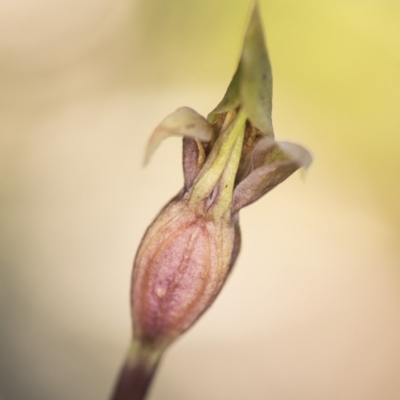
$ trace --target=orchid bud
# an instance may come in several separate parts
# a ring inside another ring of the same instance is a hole
[[[188,181],[184,190],[166,206],[147,231],[138,250],[134,266],[132,281],[132,312],[135,334],[142,342],[167,344],[189,328],[212,302],[220,290],[235,259],[239,249],[239,237],[237,216],[231,215],[232,196],[235,177],[240,158],[245,119],[244,115],[235,118],[230,127],[219,135],[208,157],[211,162],[206,161],[192,185]],[[193,156],[189,142],[185,147],[184,156],[186,160],[185,175],[189,175],[198,164],[200,151],[194,150],[194,159],[188,160]],[[192,145],[201,146],[200,142]]]
[[[167,204],[147,230],[138,249],[133,268],[131,287],[131,307],[133,326],[133,343],[114,395],[113,400],[143,399],[159,358],[169,344],[194,324],[213,302],[220,291],[237,258],[240,248],[239,210],[257,200],[300,168],[306,168],[311,164],[312,158],[308,151],[298,144],[275,141],[271,118],[272,102],[272,78],[270,64],[264,41],[257,5],[254,10],[245,36],[242,53],[237,70],[222,101],[210,114],[207,119],[188,107],[180,108],[168,116],[158,125],[150,139],[145,158],[146,164],[160,142],[167,137],[177,135],[183,137],[183,161],[184,185],[181,191]]]

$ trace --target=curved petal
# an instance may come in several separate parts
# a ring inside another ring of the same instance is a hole
[[[278,149],[277,148],[276,142],[273,138],[267,137],[259,140],[253,150],[251,155],[252,169],[257,169],[263,165],[278,161],[284,161],[284,159],[279,159],[276,154]]]
[[[309,151],[297,143],[285,141],[276,141],[271,138],[264,138],[259,140],[252,153],[252,160],[253,170],[263,165],[286,161],[295,161],[300,166],[306,169],[312,164],[312,157]]]
[[[310,152],[305,148],[301,145],[296,143],[285,141],[278,141],[276,143],[283,153],[284,153],[292,160],[296,162],[298,166],[307,170],[310,166],[312,164],[313,158]]]
[[[162,140],[163,140],[171,136],[180,136],[189,137],[203,141],[210,141],[212,137],[213,129],[210,123],[205,118],[189,107],[182,107],[166,117],[155,129],[148,142],[145,154],[144,165],[148,163],[150,158]]]
[[[232,213],[233,214],[237,212],[242,208],[254,202],[286,179],[299,168],[294,162],[282,162],[284,163],[279,163],[262,166],[254,171],[236,187],[233,198]]]
[[[278,142],[264,141],[255,147],[255,154],[253,154],[253,161],[257,167],[242,181],[237,186],[234,191],[232,211],[233,214],[237,212],[242,208],[254,202],[286,179],[299,168],[308,168],[312,161],[312,156],[305,148],[298,144],[287,142]]]

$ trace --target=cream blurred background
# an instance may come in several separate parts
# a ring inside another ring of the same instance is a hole
[[[235,69],[250,5],[249,1],[183,0],[3,0],[0,4],[0,392],[1,400],[107,399],[129,341],[130,331],[128,296],[131,264],[142,233],[160,208],[182,185],[180,139],[165,141],[146,170],[141,165],[145,143],[156,123],[179,106],[188,105],[205,115],[220,101]],[[162,364],[149,399],[178,400],[332,400],[399,400],[400,394],[400,2],[396,0],[302,0],[260,0],[274,76],[274,125],[277,138],[301,142],[313,151],[316,160],[303,183],[298,173],[256,204],[242,211],[243,248],[238,264],[217,302],[194,328],[171,347]]]

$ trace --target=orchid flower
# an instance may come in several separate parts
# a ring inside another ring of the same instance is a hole
[[[138,249],[133,268],[131,291],[131,307],[133,326],[132,344],[112,398],[116,400],[140,400],[144,398],[159,361],[164,351],[175,339],[192,326],[214,301],[224,284],[239,254],[241,239],[239,224],[239,210],[256,201],[300,168],[308,168],[312,160],[310,153],[299,144],[275,140],[271,118],[272,104],[272,79],[270,63],[264,41],[263,32],[257,5],[253,11],[245,36],[243,48],[238,67],[224,97],[218,106],[205,118],[189,107],[180,108],[165,118],[156,128],[149,141],[145,159],[146,164],[156,148],[163,139],[177,135],[183,137],[183,161],[184,185],[181,191],[166,205],[147,230]]]

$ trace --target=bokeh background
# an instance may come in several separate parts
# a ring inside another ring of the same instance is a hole
[[[205,115],[220,101],[235,69],[250,8],[250,1],[206,0],[2,0],[0,4],[0,400],[107,399],[130,339],[128,295],[132,260],[143,231],[162,206],[182,185],[180,139],[164,142],[146,170],[141,168],[146,141],[156,124],[175,109],[186,104]],[[194,328],[172,346],[163,361],[149,399],[178,400],[268,399],[273,400],[399,400],[400,394],[400,2],[396,0],[260,0],[260,4],[274,75],[274,125],[277,138],[301,142],[313,151],[316,160],[303,183],[298,173],[257,203],[242,211],[243,249],[237,265],[217,302]]]

